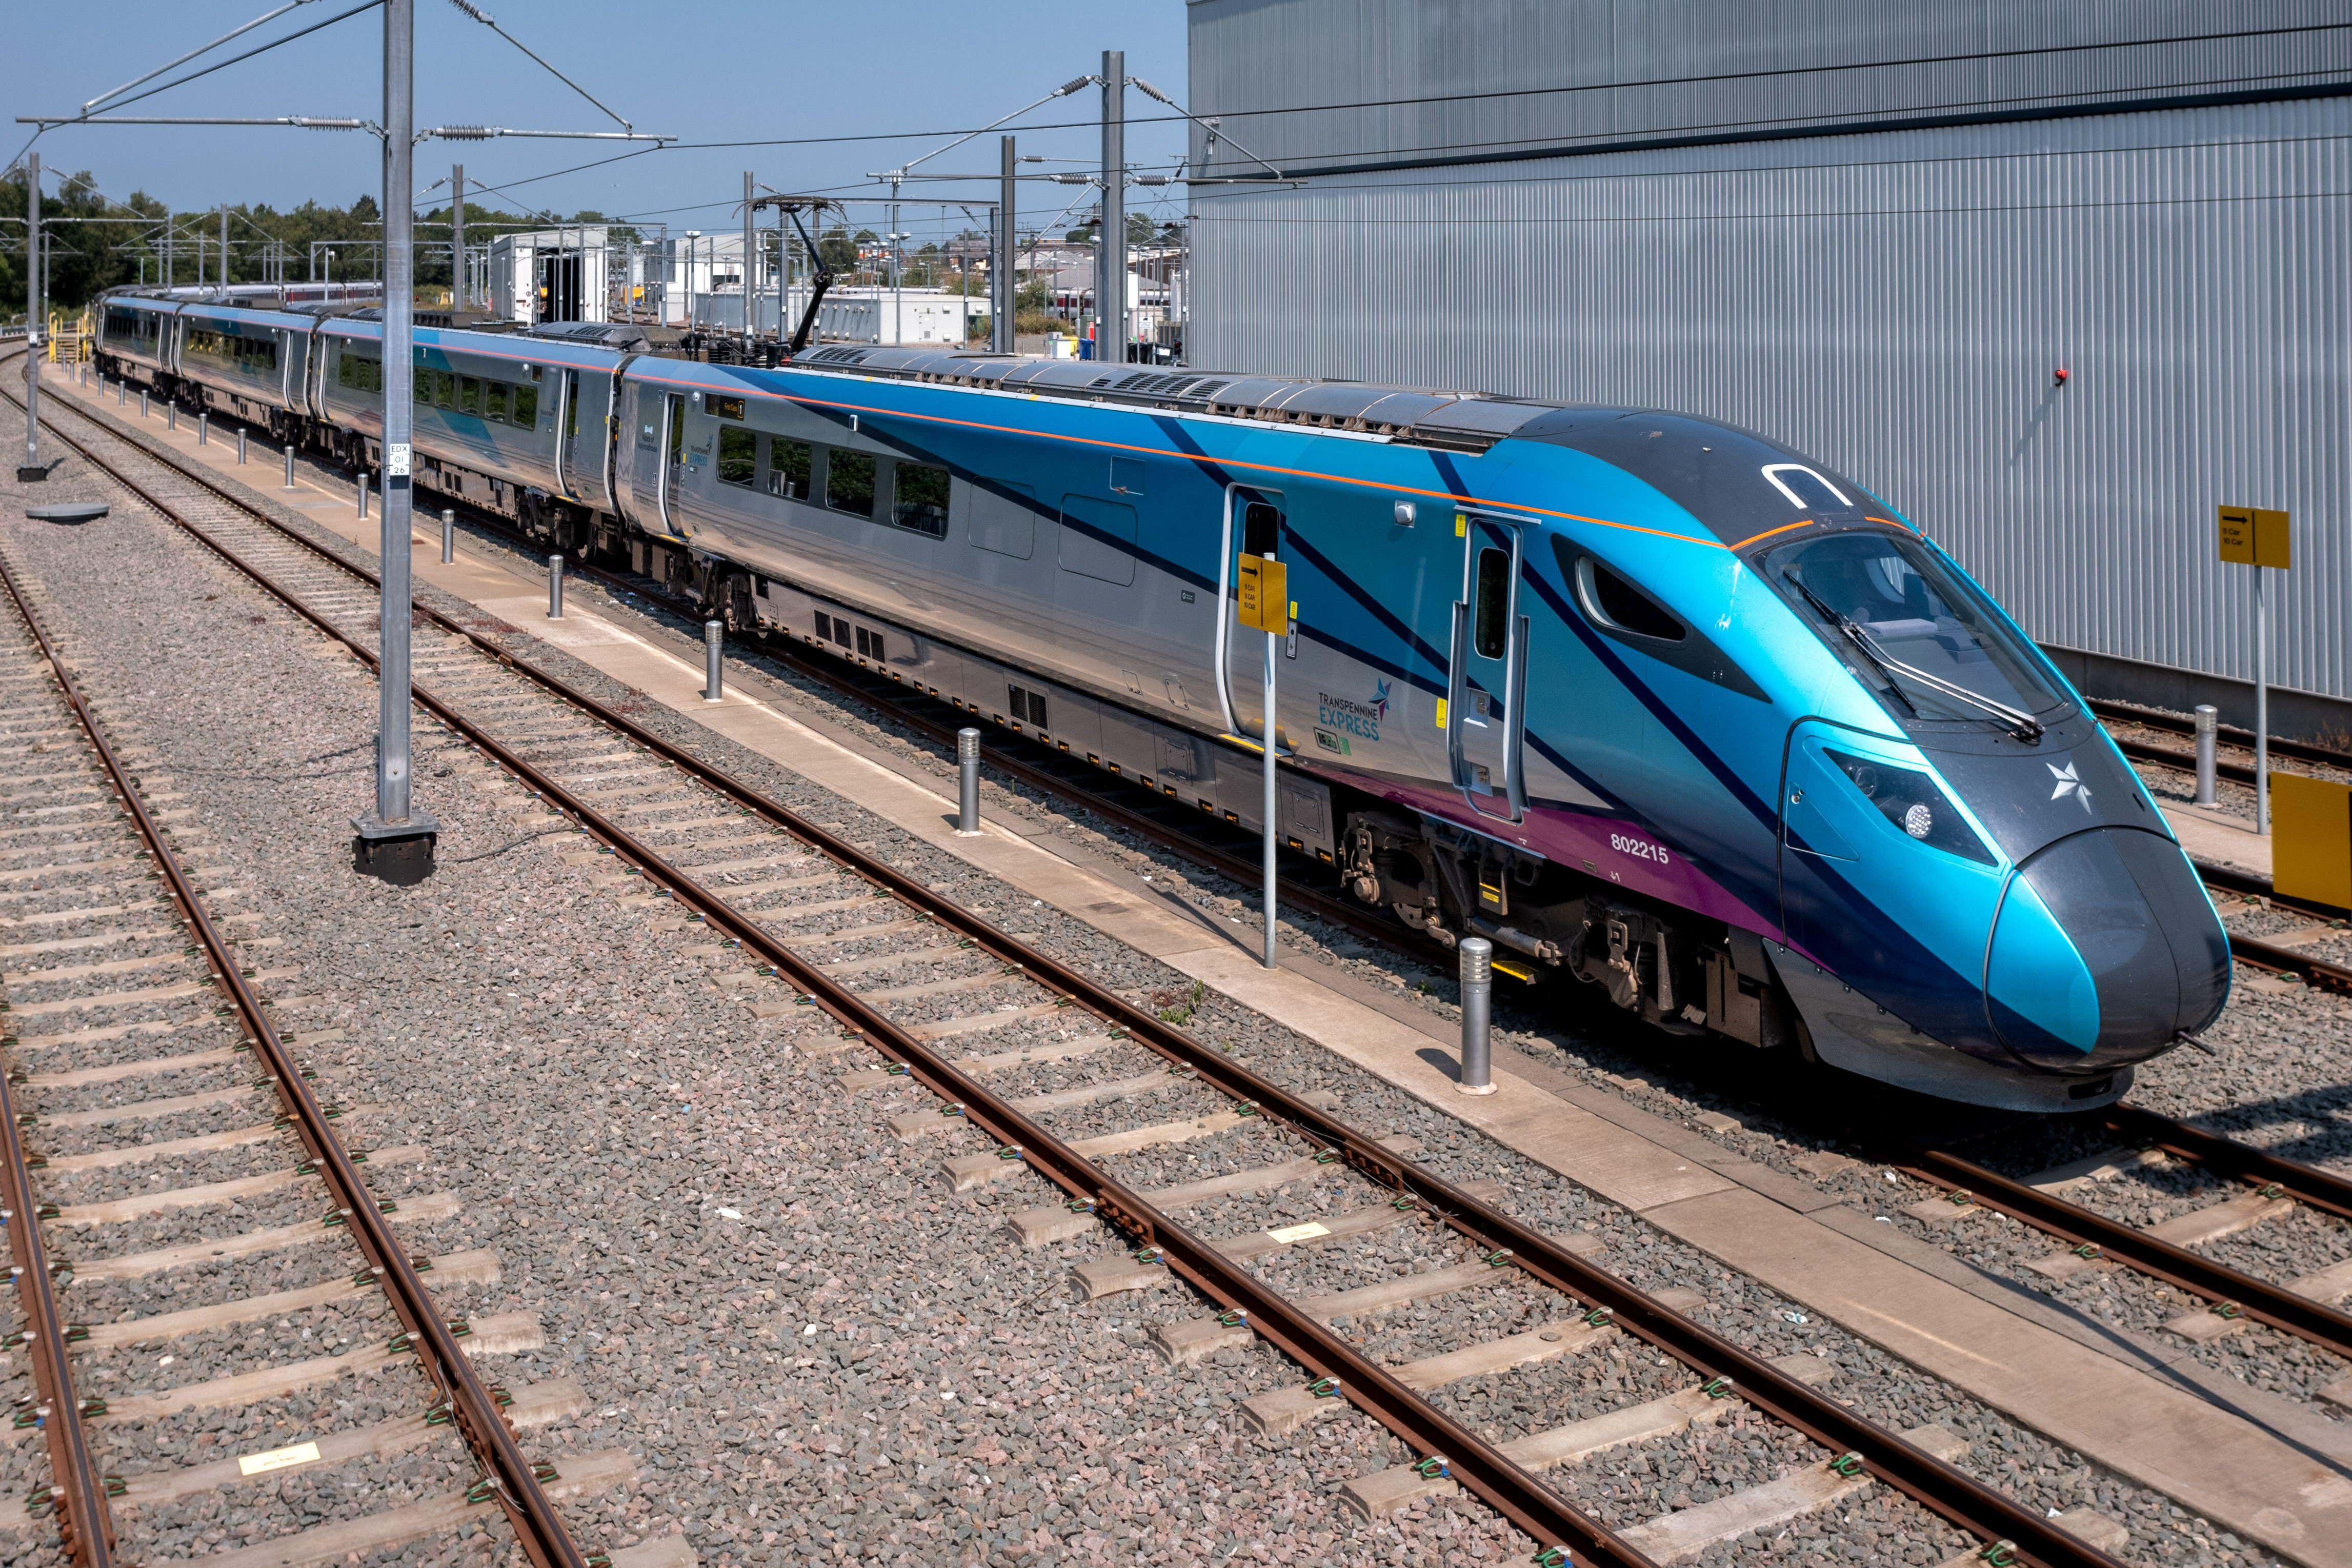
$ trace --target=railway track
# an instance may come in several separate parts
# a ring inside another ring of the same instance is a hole
[[[2099,716],[2110,721],[2172,733],[2193,740],[2194,723],[2182,716],[2132,704],[2093,699],[2089,704]],[[2352,753],[2334,747],[2273,737],[2269,745],[2273,759],[2288,758],[2352,773]],[[2116,737],[2117,746],[2132,758],[2193,773],[2196,752],[2129,737]],[[2216,756],[2216,773],[2219,777],[2250,786],[2256,783],[2253,763]],[[2253,732],[2235,726],[2219,725],[2216,737],[2221,744],[2252,757]]]
[[[1417,1461],[1349,1483],[1347,1500],[1372,1518],[1433,1493],[1466,1489],[1526,1532],[1544,1560],[1634,1564],[1679,1560],[1765,1521],[1783,1521],[1887,1484],[1970,1534],[1988,1561],[2110,1565],[2105,1553],[1955,1468],[1956,1439],[1939,1429],[1885,1431],[1822,1390],[1812,1358],[1759,1359],[1591,1262],[1576,1246],[1521,1223],[1337,1113],[1329,1095],[1289,1091],[1159,1016],[455,620],[420,608],[416,699],[435,718],[583,829],[615,863],[611,883],[623,897],[667,900],[751,963],[730,980],[775,1011],[805,1006],[830,1019],[828,1047],[848,1058],[842,1090],[905,1097],[893,1131],[911,1144],[946,1143],[941,1173],[956,1191],[981,1191],[1031,1173],[1059,1199],[1016,1215],[1012,1228],[1028,1245],[1107,1230],[1119,1245],[1074,1275],[1088,1296],[1187,1282],[1213,1310],[1160,1324],[1152,1342],[1171,1363],[1197,1360],[1258,1335],[1300,1367],[1298,1386],[1250,1400],[1241,1416],[1264,1430],[1287,1430],[1349,1403],[1410,1443]],[[372,662],[373,579],[189,469],[89,424],[95,438],[67,437],[84,456],[357,658]],[[1538,1478],[1631,1442],[1703,1430],[1742,1402],[1812,1441],[1822,1457],[1762,1486],[1614,1531]],[[1571,1358],[1627,1335],[1685,1367],[1687,1383],[1657,1399],[1499,1445],[1426,1397],[1447,1381]],[[1380,1365],[1336,1322],[1496,1288],[1537,1293],[1536,1329],[1398,1368]],[[1412,1227],[1442,1266],[1307,1298],[1285,1294],[1250,1266],[1325,1242]],[[1140,1190],[1113,1173],[1119,1154],[1248,1135],[1282,1156],[1202,1182]],[[1209,1201],[1313,1184],[1332,1194],[1320,1220],[1232,1236],[1204,1236],[1178,1216]],[[153,466],[205,488],[200,505],[166,500],[132,471]],[[1109,1116],[1122,1123],[1084,1138],[1055,1128]]]
[[[509,1421],[554,1418],[569,1402],[555,1387],[508,1392],[476,1374],[469,1354],[524,1347],[519,1323],[446,1318],[425,1287],[428,1271],[452,1285],[497,1277],[493,1254],[414,1258],[397,1226],[446,1210],[448,1194],[399,1205],[373,1194],[362,1173],[371,1155],[345,1142],[344,1107],[321,1102],[258,988],[292,973],[252,967],[268,939],[232,940],[210,905],[227,896],[182,862],[164,821],[185,815],[149,804],[40,620],[37,588],[22,582],[0,549],[0,952],[9,999],[0,1097],[0,1189],[34,1393],[14,1425],[40,1431],[50,1475],[17,1509],[0,1507],[0,1531],[22,1536],[53,1523],[69,1562],[89,1568],[144,1555],[119,1540],[117,1515],[159,1510],[283,1472],[457,1441],[475,1479],[457,1491],[216,1557],[220,1568],[323,1562],[344,1552],[387,1548],[499,1514],[537,1568],[587,1568],[551,1496],[619,1479],[625,1455],[567,1459],[570,1475],[523,1456]],[[375,1345],[108,1398],[82,1393],[77,1373],[134,1346],[187,1345],[204,1334],[321,1304],[382,1302],[390,1333]],[[142,1441],[148,1428],[187,1412],[232,1407],[413,1366],[414,1415],[208,1465],[175,1465]],[[351,1259],[310,1287],[109,1321],[76,1321],[75,1297],[152,1278],[213,1259],[278,1254],[295,1247]],[[226,1181],[170,1187],[130,1183],[221,1150],[282,1149],[277,1168]],[[142,1130],[215,1103],[262,1111],[257,1122],[182,1139],[111,1142],[83,1128]],[[213,1211],[230,1204],[305,1211],[309,1218],[237,1236],[215,1236]],[[198,1092],[123,1101],[111,1088],[152,1080]],[[130,1251],[98,1239],[127,1229],[165,1245]],[[377,1149],[377,1167],[423,1157],[422,1149]],[[61,1232],[93,1252],[68,1261],[50,1240]]]

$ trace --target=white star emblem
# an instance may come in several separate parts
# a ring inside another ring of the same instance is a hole
[[[2053,791],[2050,798],[2053,801],[2074,795],[2080,798],[2086,815],[2093,813],[2090,790],[2080,781],[2074,763],[2071,762],[2063,769],[2054,764],[2045,764],[2053,776]]]

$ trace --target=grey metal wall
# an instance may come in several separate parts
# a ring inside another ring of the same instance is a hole
[[[1189,107],[1199,116],[1219,116],[1239,145],[1290,172],[1388,160],[1467,155],[1661,137],[1786,132],[1827,123],[2292,87],[2352,74],[2352,7],[2343,0],[1191,0]],[[1213,173],[1243,173],[1255,166],[1229,142],[1210,150],[1196,131],[1193,154]]]
[[[1207,368],[1391,381],[1558,399],[1674,407],[1751,426],[1838,466],[1901,507],[1975,570],[2042,641],[2227,677],[2251,674],[2249,571],[2213,560],[2216,502],[2287,507],[2295,514],[2297,566],[2273,587],[2274,681],[2352,698],[2346,576],[2352,564],[2352,99],[2336,98],[2042,121],[1567,157],[1487,166],[1332,177],[1297,188],[1201,187],[1193,193],[1194,295],[1187,359]]]

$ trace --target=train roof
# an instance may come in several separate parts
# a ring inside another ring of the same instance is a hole
[[[941,384],[1005,390],[1245,418],[1317,428],[1358,431],[1465,451],[1481,452],[1538,417],[1559,411],[1560,404],[1463,392],[1327,380],[1307,380],[1190,370],[1169,370],[995,353],[832,344],[793,357],[790,368],[847,372]]]

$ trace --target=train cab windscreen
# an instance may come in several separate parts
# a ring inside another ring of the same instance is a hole
[[[1764,574],[1902,720],[1989,721],[2039,733],[2039,720],[2069,701],[2049,679],[2039,658],[1977,593],[1916,540],[1875,530],[1817,535],[1769,552],[1761,563]]]

